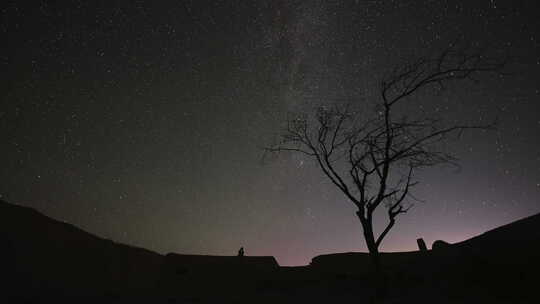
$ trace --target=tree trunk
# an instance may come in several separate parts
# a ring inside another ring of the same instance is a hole
[[[360,211],[356,212],[356,213],[362,225],[364,238],[369,252],[370,257],[373,263],[374,267],[377,272],[380,271],[381,264],[380,263],[380,255],[378,250],[378,246],[376,244],[373,228],[372,222],[370,218],[364,218]]]
[[[364,237],[374,269],[374,277],[373,277],[375,285],[375,298],[379,300],[385,298],[387,291],[387,279],[382,267],[379,250],[377,245],[375,239],[371,217],[364,218],[359,210],[356,214],[359,218],[362,225]]]

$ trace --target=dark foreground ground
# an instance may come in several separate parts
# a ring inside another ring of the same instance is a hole
[[[68,224],[51,219],[31,209],[0,202],[0,236],[3,244],[0,257],[2,281],[0,288],[0,303],[350,303],[540,303],[538,294],[540,267],[540,214],[501,227],[460,243],[440,246],[426,252],[386,253],[382,258],[385,267],[386,295],[383,300],[375,298],[375,291],[382,281],[372,273],[368,256],[364,253],[343,253],[315,257],[308,267],[279,267],[273,257],[224,257],[169,254],[165,256],[144,249],[132,247],[96,237]]]

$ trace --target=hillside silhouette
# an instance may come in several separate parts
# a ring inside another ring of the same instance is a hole
[[[305,302],[318,303],[362,301],[364,295],[372,290],[372,271],[367,253],[338,253],[314,257],[310,265],[301,267],[280,267],[273,257],[185,255],[173,253],[165,255],[99,238],[72,225],[52,219],[32,209],[0,201],[0,235],[2,242],[0,265],[5,280],[0,298],[1,303],[60,303],[73,301],[98,303],[228,303],[235,302],[280,303]],[[439,241],[433,250],[382,254],[382,261],[389,278],[389,292],[388,303],[455,303],[505,303],[516,302],[535,303],[538,298],[535,292],[540,266],[540,213],[500,227],[459,243],[449,244]]]

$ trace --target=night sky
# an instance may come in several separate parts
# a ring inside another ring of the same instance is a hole
[[[415,250],[418,236],[430,243],[439,238],[453,243],[540,211],[540,27],[534,1],[130,1],[120,1],[5,1],[0,5],[1,66],[0,133],[0,194],[4,200],[38,209],[49,216],[73,224],[99,236],[165,253],[233,255],[243,245],[247,255],[274,255],[281,265],[306,265],[315,254],[366,250],[354,206],[327,180],[311,160],[295,153],[264,160],[262,147],[271,144],[290,111],[310,111],[318,105],[345,101],[368,104],[379,97],[379,81],[390,69],[408,59],[433,54],[457,40],[511,56],[504,75],[484,75],[479,83],[461,82],[450,86],[440,95],[422,94],[408,109],[413,112],[436,113],[449,121],[488,122],[498,118],[498,131],[470,131],[447,147],[460,158],[461,168],[437,167],[420,172],[416,196],[424,200],[400,218],[382,246],[383,251]]]

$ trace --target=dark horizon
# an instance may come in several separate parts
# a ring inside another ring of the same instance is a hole
[[[511,58],[504,76],[484,75],[476,83],[460,83],[437,95],[423,94],[411,104],[410,113],[434,113],[451,122],[499,122],[497,131],[470,131],[445,147],[459,158],[460,168],[435,167],[422,172],[416,196],[425,201],[400,218],[381,247],[384,252],[417,250],[416,239],[422,237],[429,246],[439,238],[452,244],[540,211],[540,202],[540,28],[534,2],[466,1],[455,3],[436,1],[381,3],[362,1],[333,2],[317,1],[202,1],[62,3],[48,0],[38,4],[9,1],[1,6],[0,32],[6,45],[0,50],[2,105],[0,112],[0,135],[4,143],[0,155],[0,199],[34,208],[53,218],[65,221],[101,237],[163,253],[234,255],[242,245],[248,255],[272,255],[280,265],[306,265],[313,256],[332,252],[367,251],[353,207],[308,158],[291,154],[262,162],[263,147],[271,143],[289,112],[310,111],[319,105],[347,101],[369,107],[378,97],[379,79],[405,60],[436,53],[455,40],[472,47],[482,47]]]

